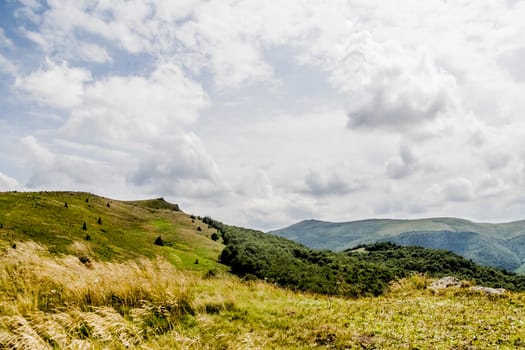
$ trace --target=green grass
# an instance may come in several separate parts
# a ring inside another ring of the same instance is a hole
[[[51,252],[59,254],[83,254],[102,261],[119,260],[142,257],[164,256],[179,266],[205,272],[214,268],[225,270],[223,266],[216,262],[223,246],[209,238],[216,230],[178,210],[178,206],[167,202],[161,199],[129,202],[114,200],[87,193],[69,192],[12,192],[0,194],[0,223],[3,227],[0,231],[0,245],[9,246],[12,242],[32,240],[50,248]],[[163,247],[152,244],[159,235],[168,244]],[[82,250],[78,244],[74,242],[82,242]],[[87,230],[81,229],[86,222]],[[88,234],[91,240],[85,240]],[[199,264],[194,264],[198,258]]]

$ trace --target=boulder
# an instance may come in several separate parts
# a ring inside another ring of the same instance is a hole
[[[431,284],[428,288],[436,290],[444,289],[452,287],[461,287],[461,282],[458,278],[451,276],[447,276],[433,282]]]
[[[503,288],[495,288],[480,286],[474,286],[469,289],[472,291],[483,293],[487,295],[501,295],[505,293],[507,291]]]

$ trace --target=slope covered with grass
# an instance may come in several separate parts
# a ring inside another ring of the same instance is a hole
[[[80,256],[85,255],[97,260],[108,261],[144,257],[162,256],[179,267],[186,267],[206,272],[211,269],[224,267],[217,263],[217,257],[224,246],[219,242],[209,238],[218,231],[200,220],[182,212],[177,205],[169,203],[162,199],[126,202],[106,198],[87,193],[73,192],[10,192],[0,194],[0,245],[9,246],[18,241],[34,241],[48,247],[51,252],[58,254],[65,253]],[[164,246],[154,245],[155,240],[160,236]]]
[[[5,248],[0,258],[0,348],[15,349],[261,349],[430,349],[513,349],[525,347],[525,293],[512,293],[491,297],[463,288],[434,292],[426,288],[430,282],[425,276],[415,275],[391,284],[383,296],[349,299],[301,293],[283,289],[261,281],[241,281],[225,274],[206,279],[192,272],[180,270],[162,258],[133,260],[118,262],[94,262],[89,268],[73,256],[52,254],[43,247],[30,242],[18,242],[17,249]]]

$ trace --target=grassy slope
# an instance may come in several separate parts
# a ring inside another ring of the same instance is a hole
[[[453,218],[433,218],[416,220],[367,220],[339,223],[335,223],[312,220],[307,220],[271,233],[291,239],[316,249],[344,250],[361,244],[387,240],[406,245],[420,245],[430,248],[450,250],[479,263],[521,272],[525,267],[525,221],[497,224],[474,223],[466,220]]]
[[[217,258],[223,247],[219,242],[212,241],[209,237],[215,230],[202,223],[199,219],[192,220],[187,214],[176,210],[177,206],[160,199],[154,200],[127,202],[109,199],[86,193],[70,192],[56,192],[12,193],[0,193],[0,223],[3,227],[0,231],[0,243],[7,247],[15,241],[32,240],[48,247],[51,252],[90,256],[95,259],[106,261],[143,257],[163,256],[177,266],[206,271],[215,268],[226,269],[217,262]],[[152,244],[160,234],[167,246],[159,246]],[[81,229],[86,222],[87,230]],[[90,235],[90,240],[86,240],[86,235]],[[101,224],[97,223],[100,217]],[[199,263],[195,264],[197,258]]]
[[[181,271],[163,260],[127,260],[121,263],[95,261],[89,269],[74,257],[49,254],[45,249],[27,242],[18,244],[16,249],[6,248],[0,258],[0,348],[25,349],[77,348],[82,349],[303,349],[512,349],[525,347],[525,293],[508,293],[499,297],[489,297],[463,288],[434,293],[426,287],[430,281],[417,274],[391,286],[391,291],[380,297],[352,299],[334,298],[288,291],[263,282],[243,282],[226,275],[205,279],[195,274]]]
[[[463,289],[434,293],[425,288],[430,281],[417,275],[393,285],[391,291],[380,297],[352,299],[332,298],[283,290],[263,282],[244,282],[223,272],[215,261],[223,245],[206,238],[213,232],[200,222],[170,208],[156,209],[157,202],[122,202],[82,193],[1,193],[0,198],[0,301],[0,348],[21,349],[81,348],[90,349],[303,349],[308,348],[331,349],[363,348],[400,349],[426,348],[441,349],[525,348],[525,293],[511,293],[492,298]],[[77,256],[87,253],[95,258],[91,266],[81,264]],[[158,234],[173,245],[161,247],[151,244]],[[219,269],[217,277],[207,278],[201,273],[212,267]],[[87,232],[92,236],[92,241],[84,241]],[[81,230],[84,220],[88,231]],[[100,216],[102,225],[96,223]]]

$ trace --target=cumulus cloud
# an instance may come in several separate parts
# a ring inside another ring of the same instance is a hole
[[[138,151],[136,155],[139,160],[137,166],[128,176],[128,181],[138,186],[145,186],[150,193],[165,193],[169,195],[178,195],[200,197],[211,197],[223,194],[226,188],[221,179],[220,173],[216,164],[211,158],[197,136],[193,134],[171,136],[148,145],[152,148],[142,151]]]
[[[502,178],[495,176],[491,174],[485,174],[479,181],[476,185],[476,191],[480,196],[489,197],[496,196],[501,194],[509,189],[509,187]]]
[[[0,73],[7,73],[13,75],[15,75],[17,73],[17,69],[15,65],[7,58],[0,53]]]
[[[0,191],[9,191],[18,190],[22,189],[22,187],[17,180],[4,174],[0,171]]]
[[[488,169],[493,171],[501,169],[506,167],[510,163],[512,159],[512,155],[505,151],[497,150],[489,150],[485,157],[485,161]]]
[[[525,82],[525,68],[523,65],[525,58],[525,46],[521,46],[521,47],[509,49],[502,53],[498,57],[498,61],[500,65],[509,75],[513,79],[519,82]]]
[[[17,87],[36,101],[64,109],[67,119],[58,132],[66,139],[55,145],[68,147],[69,153],[62,147],[43,146],[34,136],[27,136],[22,139],[27,155],[34,163],[33,172],[27,186],[34,188],[59,183],[65,186],[76,184],[87,187],[100,185],[103,177],[106,188],[108,183],[123,183],[144,193],[209,198],[223,194],[226,188],[216,164],[211,158],[198,136],[186,130],[187,126],[196,120],[201,110],[208,105],[208,97],[200,85],[187,77],[180,68],[172,64],[160,64],[146,76],[111,76],[93,81],[86,70],[51,64],[49,69],[38,71],[18,80]],[[119,149],[119,155],[105,155],[98,145],[104,145]],[[74,140],[77,146],[71,147],[73,143],[67,140]],[[95,149],[93,154],[87,149]]]
[[[474,197],[474,192],[472,182],[466,178],[460,177],[448,181],[444,186],[442,190],[443,196],[446,201],[459,202],[464,202],[472,200]]]
[[[103,63],[112,62],[112,59],[108,53],[106,49],[103,48],[98,45],[90,43],[84,43],[79,45],[78,50],[78,55],[85,61],[99,63]]]
[[[190,123],[196,120],[200,111],[208,105],[208,98],[201,86],[185,76],[183,72],[176,66],[171,64],[159,65],[148,77],[132,76],[112,76],[95,82],[86,87],[84,98],[81,104],[71,112],[71,117],[62,129],[69,135],[75,135],[106,142],[122,140],[144,140],[166,135],[176,131],[178,126]]]
[[[100,162],[77,156],[58,153],[53,152],[39,142],[34,136],[30,135],[21,139],[21,144],[24,149],[27,160],[31,160],[32,168],[32,173],[26,185],[30,188],[44,188],[48,186],[53,186],[59,183],[62,187],[73,188],[77,185],[82,187],[86,185],[94,184],[101,180],[101,174],[107,174],[109,169],[102,166]]]
[[[271,227],[314,216],[341,220],[375,215],[444,215],[483,214],[483,199],[506,204],[525,182],[520,142],[523,138],[522,59],[525,3],[482,0],[474,3],[410,0],[394,4],[377,1],[285,1],[278,6],[265,0],[241,1],[158,0],[136,1],[52,1],[20,0],[16,15],[17,30],[0,31],[0,72],[16,77],[15,94],[4,96],[7,108],[1,118],[16,120],[16,127],[0,129],[2,140],[21,139],[31,186],[81,186],[85,189],[121,187],[123,193],[169,195],[200,212],[201,208],[223,215],[234,223]],[[50,129],[49,121],[32,117],[37,114],[56,116]],[[21,96],[28,104],[22,108],[11,103]],[[13,60],[16,54],[27,54],[21,62]],[[7,160],[16,159],[6,147]],[[7,81],[0,88],[10,90]]]
[[[348,179],[344,179],[337,174],[333,173],[325,174],[310,170],[305,178],[305,187],[304,192],[315,197],[320,197],[332,195],[342,196],[354,191],[364,188],[364,181],[361,179],[350,178]]]
[[[91,73],[87,70],[79,68],[71,68],[65,63],[58,65],[48,60],[47,67],[38,70],[24,77],[17,77],[15,84],[17,88],[38,102],[55,108],[68,109],[79,105],[83,101],[85,84],[92,80]]]
[[[4,29],[0,27],[0,47],[11,48],[13,47],[13,43],[5,34],[5,33]]]
[[[399,156],[394,158],[390,158],[385,165],[387,176],[392,179],[400,179],[409,176],[417,170],[419,165],[417,157],[414,153],[408,146],[405,145],[401,147]]]
[[[435,119],[448,113],[457,105],[455,80],[452,76],[437,66],[428,53],[406,51],[401,46],[389,43],[378,47],[374,44],[366,45],[364,50],[357,53],[359,59],[354,59],[350,62],[344,62],[340,64],[349,64],[355,69],[365,66],[370,66],[365,78],[368,79],[359,87],[371,95],[366,97],[367,102],[355,110],[349,111],[349,126],[353,128],[362,128],[366,129],[383,128],[399,130],[404,130]],[[374,63],[374,57],[381,57],[378,61]],[[352,76],[347,76],[350,81]],[[381,52],[373,52],[377,49]]]

